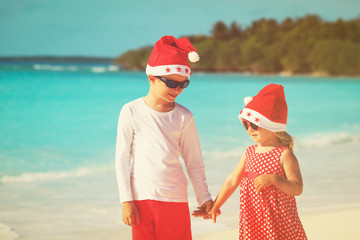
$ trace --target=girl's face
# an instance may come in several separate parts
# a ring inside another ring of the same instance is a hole
[[[256,130],[255,130],[250,126],[247,131],[247,132],[254,142],[264,146],[268,145],[272,145],[277,142],[277,139],[275,133],[271,131],[260,127]]]

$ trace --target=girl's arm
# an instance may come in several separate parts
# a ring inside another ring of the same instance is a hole
[[[244,176],[246,158],[244,153],[238,164],[231,174],[228,176],[223,184],[217,197],[214,202],[213,206],[208,216],[212,218],[214,223],[216,223],[216,218],[218,214],[220,207],[223,205],[236,189],[239,185],[243,176]]]
[[[285,172],[286,178],[276,175],[268,174],[270,175],[261,175],[255,179],[255,187],[257,191],[261,191],[262,189],[267,187],[273,185],[285,193],[289,195],[297,196],[301,194],[303,189],[303,185],[302,178],[299,165],[296,157],[292,151],[287,149],[282,154],[280,158],[281,163]]]

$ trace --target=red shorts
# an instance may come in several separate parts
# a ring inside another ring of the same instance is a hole
[[[140,201],[133,201],[139,212],[140,218],[140,222],[135,224],[137,225],[132,228],[132,240],[137,240],[192,240],[190,216],[188,203],[166,202],[150,200],[142,200]]]

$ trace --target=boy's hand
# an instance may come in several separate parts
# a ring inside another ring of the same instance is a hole
[[[131,226],[135,226],[137,222],[138,224],[139,222],[139,214],[138,210],[134,204],[132,203],[134,202],[125,202],[123,203],[122,214],[122,219],[125,224]]]
[[[201,207],[198,207],[198,210],[193,211],[192,216],[197,217],[203,217],[204,219],[208,216],[208,212],[211,210],[213,203],[213,201],[211,200],[206,201]]]

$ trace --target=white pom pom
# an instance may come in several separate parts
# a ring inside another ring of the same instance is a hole
[[[194,51],[192,51],[188,53],[188,57],[190,61],[191,62],[195,62],[199,61],[200,58],[198,53]]]
[[[252,102],[252,97],[245,97],[244,100],[245,105],[247,105],[251,100]]]

